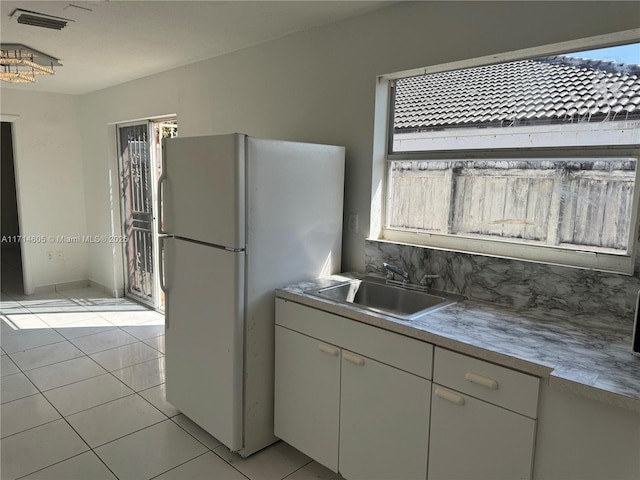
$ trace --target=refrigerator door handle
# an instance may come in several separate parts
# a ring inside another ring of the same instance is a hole
[[[164,239],[170,237],[170,235],[164,234],[158,234],[158,264],[159,286],[162,291],[165,295],[165,302],[168,291],[165,283],[164,254]],[[169,316],[165,314],[165,328],[168,329],[169,327]]]
[[[166,169],[166,162],[164,152],[164,142],[163,145],[163,149],[161,157],[161,166],[162,172],[158,179],[157,192],[157,228],[158,234],[168,234],[163,228],[164,219],[163,210],[163,184],[167,178]]]

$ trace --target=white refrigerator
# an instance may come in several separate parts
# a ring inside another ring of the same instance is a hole
[[[159,220],[161,239],[161,282],[165,297],[166,333],[166,397],[171,404],[233,451],[246,457],[277,440],[273,433],[274,290],[285,285],[340,271],[343,212],[344,147],[259,139],[240,134],[165,139],[163,146],[163,169],[158,188]]]

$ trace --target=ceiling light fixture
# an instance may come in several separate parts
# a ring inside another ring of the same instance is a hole
[[[0,80],[9,83],[35,83],[36,79],[36,75],[55,75],[54,66],[61,66],[57,58],[55,58],[21,44],[2,44],[0,47]]]

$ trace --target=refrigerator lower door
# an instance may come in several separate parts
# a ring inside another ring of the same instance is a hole
[[[164,270],[167,296],[166,305],[166,397],[171,404],[233,451],[241,449],[243,445],[243,396],[242,391],[243,369],[243,355],[244,253],[230,251],[176,238],[165,239]]]

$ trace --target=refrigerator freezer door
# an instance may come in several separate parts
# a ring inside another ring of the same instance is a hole
[[[178,137],[164,140],[163,155],[163,180],[160,186],[162,194],[162,215],[163,223],[161,231],[177,236],[215,245],[241,249],[245,246],[244,230],[245,222],[245,136],[240,134],[196,137]]]
[[[166,376],[167,400],[187,416],[227,446],[232,452],[242,448],[243,364],[244,253],[230,251],[169,237],[165,241],[165,267],[167,298],[165,314],[167,318],[166,343]]]

